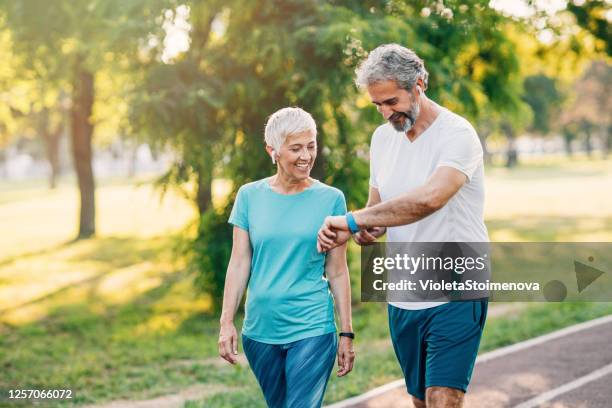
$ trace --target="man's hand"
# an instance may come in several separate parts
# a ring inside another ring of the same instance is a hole
[[[317,238],[317,248],[318,252],[326,252],[347,242],[351,235],[345,216],[330,216],[325,218],[325,220],[319,231]]]
[[[234,365],[237,361],[237,347],[238,337],[237,332],[233,323],[225,323],[221,325],[218,343],[218,348],[220,357],[221,357],[230,363]]]
[[[337,354],[338,356],[338,367],[337,376],[341,377],[347,374],[352,370],[355,357],[355,353],[353,351],[352,339],[347,337],[341,336],[339,342]]]
[[[362,230],[357,233],[353,235],[353,239],[358,245],[363,246],[371,245],[374,242],[380,237],[386,233],[386,227],[373,227],[366,230]]]

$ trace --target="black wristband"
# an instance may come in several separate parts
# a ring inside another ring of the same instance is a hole
[[[341,337],[347,337],[353,339],[355,338],[355,334],[352,332],[340,332],[339,335]]]

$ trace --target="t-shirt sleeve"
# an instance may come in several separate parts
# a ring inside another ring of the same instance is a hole
[[[347,209],[345,197],[343,193],[339,192],[334,206],[332,215],[335,216],[340,215],[344,215],[347,213]]]
[[[228,222],[246,231],[250,230],[249,229],[248,218],[248,200],[247,193],[242,186],[238,191]]]
[[[447,166],[457,169],[466,175],[469,182],[477,168],[482,163],[483,157],[483,150],[477,135],[473,129],[465,128],[450,133],[446,139],[438,162],[437,167]]]

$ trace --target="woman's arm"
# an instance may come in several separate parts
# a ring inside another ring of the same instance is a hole
[[[352,332],[351,299],[351,294],[349,274],[346,256],[347,245],[345,244],[328,251],[325,269],[331,290],[334,296],[336,308],[340,319],[340,332]],[[339,369],[337,375],[344,376],[352,370],[354,358],[355,358],[352,345],[352,338],[344,337],[340,337],[338,349],[338,361]]]
[[[219,354],[222,358],[233,364],[236,363],[238,336],[233,321],[247,284],[250,273],[252,252],[248,232],[238,227],[234,226],[233,231],[233,242],[231,255],[227,270],[224,290],[222,311],[220,321],[220,331],[218,344]]]

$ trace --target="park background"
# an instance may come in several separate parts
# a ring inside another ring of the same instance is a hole
[[[318,124],[320,152],[313,176],[345,191],[350,209],[364,206],[367,196],[369,137],[382,120],[374,107],[352,82],[355,65],[380,43],[396,42],[412,48],[424,59],[430,74],[428,97],[465,116],[475,125],[486,153],[486,222],[492,241],[612,241],[612,107],[610,1],[311,1],[56,0],[0,1],[0,389],[74,389],[75,399],[51,405],[96,404],[145,400],[166,406],[215,407],[265,406],[256,382],[245,362],[233,367],[217,358],[218,317],[225,271],[231,247],[231,230],[226,221],[239,185],[275,172],[263,149],[263,129],[267,116],[283,106],[298,105],[312,113]],[[344,379],[331,378],[325,402],[335,402],[401,377],[389,340],[385,304],[359,302],[359,250],[351,245],[350,256],[357,358],[354,372]],[[610,303],[493,304],[480,351],[520,341],[573,323],[612,313]]]

